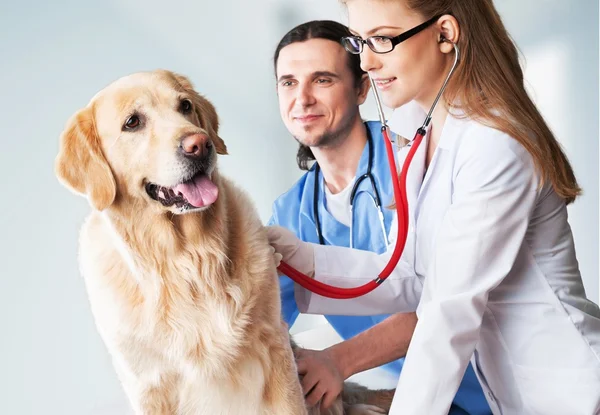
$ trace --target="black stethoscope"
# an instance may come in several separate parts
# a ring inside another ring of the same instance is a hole
[[[354,203],[358,194],[363,193],[367,194],[372,201],[378,212],[378,216],[386,247],[389,243],[385,227],[384,217],[380,194],[377,187],[372,171],[373,160],[374,156],[372,135],[370,129],[367,127],[368,158],[367,171],[356,179],[350,194],[350,211],[351,215],[350,230],[350,241],[349,246],[353,249],[354,209]],[[320,167],[316,162],[315,171],[314,196],[313,203],[313,214],[317,233],[320,245],[326,245],[323,236],[318,211],[319,185]],[[373,193],[372,194],[366,191],[362,192],[358,191],[360,185],[366,178],[370,181]]]

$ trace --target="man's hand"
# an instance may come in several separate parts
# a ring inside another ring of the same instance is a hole
[[[304,376],[301,382],[307,404],[311,407],[315,406],[322,398],[321,407],[326,410],[332,404],[342,391],[345,378],[343,368],[340,367],[340,363],[333,352],[329,349],[320,351],[304,349],[300,349],[297,354],[297,359],[298,373]]]
[[[344,380],[365,370],[371,369],[405,356],[418,319],[415,313],[399,314],[391,316],[367,330],[345,341],[333,345],[327,349],[320,351],[302,349],[297,355],[297,361],[299,373],[305,376],[302,384],[307,403],[313,406],[322,398],[321,408],[325,408],[331,405],[342,390]],[[364,352],[369,349],[369,353]]]

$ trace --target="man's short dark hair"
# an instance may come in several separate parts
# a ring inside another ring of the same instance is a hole
[[[299,25],[292,29],[284,35],[277,46],[274,55],[274,62],[275,74],[277,77],[277,64],[280,52],[284,47],[294,43],[306,41],[312,39],[324,39],[333,41],[341,45],[341,38],[347,36],[353,36],[347,27],[338,22],[330,20],[314,20]],[[355,84],[357,87],[361,84],[362,78],[365,73],[361,68],[359,55],[347,53],[347,64],[353,76]],[[310,147],[300,144],[297,155],[297,162],[300,169],[304,170],[308,170],[308,163],[315,159]]]

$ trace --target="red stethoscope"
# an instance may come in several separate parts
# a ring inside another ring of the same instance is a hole
[[[455,69],[459,59],[459,47],[454,43],[442,38],[442,40],[452,43],[455,53],[454,63],[436,97],[423,124],[416,132],[399,177],[397,172],[389,130],[384,115],[381,102],[374,82],[370,75],[371,88],[374,94],[377,108],[382,126],[382,134],[384,138],[389,166],[392,177],[393,190],[397,208],[398,232],[398,239],[389,262],[374,280],[361,286],[350,288],[344,288],[328,285],[307,276],[284,262],[280,263],[278,269],[298,284],[314,293],[325,297],[337,299],[347,299],[359,297],[372,291],[382,283],[391,273],[396,266],[404,249],[408,233],[408,203],[406,191],[406,181],[408,169],[415,153],[424,137],[439,99],[443,93],[449,80]]]

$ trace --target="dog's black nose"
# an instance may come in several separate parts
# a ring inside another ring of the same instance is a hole
[[[180,140],[180,150],[184,156],[196,160],[200,160],[207,157],[209,155],[212,143],[208,136],[200,133],[196,133],[185,136]]]

